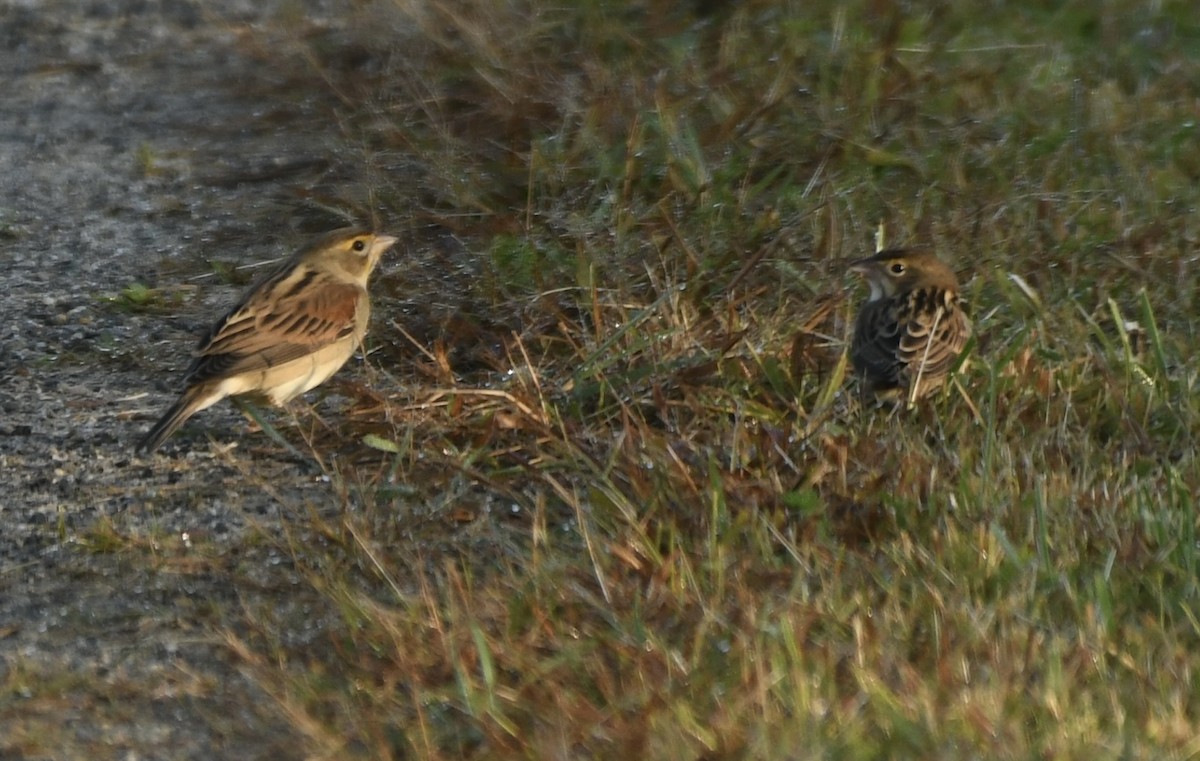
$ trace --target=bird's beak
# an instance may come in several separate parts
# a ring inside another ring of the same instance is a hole
[[[870,289],[870,293],[868,297],[868,302],[872,302],[884,297],[885,287],[878,269],[876,256],[854,260],[848,265],[847,270],[863,277]]]
[[[381,234],[376,234],[373,245],[378,252],[383,253],[394,245],[398,239],[397,237]]]
[[[871,265],[874,261],[874,256],[851,261],[846,271],[866,276],[871,270]]]

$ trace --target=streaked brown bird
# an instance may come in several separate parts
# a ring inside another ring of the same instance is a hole
[[[890,249],[852,263],[849,270],[864,276],[870,288],[870,296],[858,313],[850,354],[853,365],[869,391],[883,397],[901,397],[912,402],[938,389],[943,383],[970,336],[972,328],[959,300],[959,286],[955,273],[932,253],[917,249]]]
[[[360,228],[346,228],[318,236],[267,273],[201,338],[184,378],[185,391],[136,446],[140,452],[153,452],[191,416],[227,397],[246,397],[278,406],[328,380],[352,355],[365,337],[370,311],[367,281],[385,251],[396,242],[396,238]]]

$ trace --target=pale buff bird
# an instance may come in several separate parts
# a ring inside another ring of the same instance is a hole
[[[858,313],[850,354],[852,362],[868,390],[882,396],[901,396],[911,402],[932,392],[942,385],[970,336],[972,328],[959,300],[959,286],[954,271],[930,252],[910,249],[893,249],[853,262],[849,269],[863,276],[869,284],[871,294]]]
[[[278,406],[326,381],[352,356],[363,340],[369,321],[368,279],[384,252],[396,242],[396,238],[359,228],[345,228],[319,236],[263,276],[226,315],[216,322],[200,341],[185,375],[185,391],[137,445],[138,451],[153,452],[192,415],[230,396],[244,396]]]

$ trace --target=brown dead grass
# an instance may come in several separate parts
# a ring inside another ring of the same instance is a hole
[[[1195,250],[1193,45],[1200,30],[1182,9],[1130,1],[1098,9],[944,3],[922,11],[888,3],[492,4],[441,0],[361,6],[338,31],[296,27],[297,84],[330,92],[347,143],[358,147],[370,201],[333,200],[407,234],[406,260],[382,281],[370,384],[341,386],[352,404],[307,441],[330,475],[341,513],[308,515],[288,550],[340,623],[298,643],[285,635],[297,622],[254,610],[252,628],[225,641],[321,758],[1030,758],[1164,758],[1196,754],[1196,497]],[[864,407],[847,384],[843,344],[852,307],[840,263],[871,248],[878,229],[888,241],[932,243],[961,271],[978,330],[969,365],[948,392],[912,412]]]

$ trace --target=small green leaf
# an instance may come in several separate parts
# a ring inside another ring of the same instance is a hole
[[[140,283],[135,283],[128,286],[121,291],[119,298],[128,304],[134,306],[143,306],[150,303],[157,297],[156,290]]]
[[[819,494],[811,488],[804,488],[782,493],[782,503],[790,510],[804,516],[814,515],[824,509],[824,504]]]
[[[377,450],[395,454],[399,454],[402,450],[397,443],[374,434],[365,434],[362,439],[363,444],[369,447]]]

